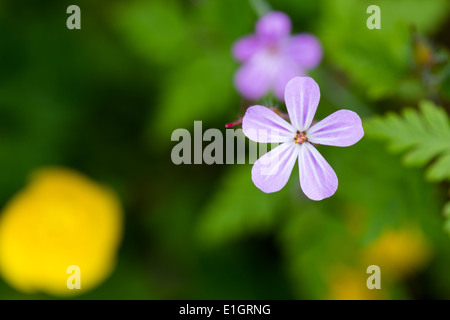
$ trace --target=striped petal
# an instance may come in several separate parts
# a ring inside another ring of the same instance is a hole
[[[256,161],[252,168],[252,180],[259,189],[266,193],[272,193],[281,190],[286,184],[289,179],[298,156],[299,149],[294,142],[287,142],[278,146],[274,149],[264,155]]]
[[[338,185],[338,180],[335,172],[314,146],[307,142],[300,145],[299,160],[299,166],[300,184],[302,189],[306,196],[312,200],[318,201],[330,197],[336,192]]]
[[[242,127],[244,134],[251,140],[262,143],[273,143],[293,141],[296,133],[296,130],[286,121],[270,109],[259,105],[256,105],[248,108],[243,118]]]
[[[296,129],[300,131],[304,131],[308,129],[311,124],[317,109],[320,98],[320,90],[318,85],[311,77],[297,77],[292,79],[287,83],[285,91],[285,101],[291,122]]]
[[[356,143],[364,136],[364,132],[361,119],[355,112],[348,110],[340,110],[335,112],[312,126],[307,132],[306,136],[311,143],[326,145],[343,147],[350,146]]]

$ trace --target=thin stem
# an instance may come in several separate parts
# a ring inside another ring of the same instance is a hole
[[[286,113],[281,112],[278,108],[274,107],[270,107],[269,109],[270,109],[274,112],[281,117],[286,120],[290,120],[289,115]]]
[[[282,113],[279,109],[274,107],[270,107],[269,109],[270,109],[284,119],[288,120],[290,119],[288,114],[286,113]],[[241,125],[243,120],[242,116],[241,118],[240,118],[233,122],[225,124],[225,128],[230,128]]]
[[[231,123],[228,123],[224,126],[227,128],[231,128],[235,126],[241,125],[242,123],[242,119],[244,118],[241,118]]]
[[[249,0],[250,4],[259,17],[261,17],[265,15],[272,10],[272,9],[269,3],[265,0]]]

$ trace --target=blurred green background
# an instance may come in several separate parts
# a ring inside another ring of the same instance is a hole
[[[336,172],[340,182],[336,195],[319,203],[307,199],[300,190],[296,168],[284,190],[274,194],[263,194],[251,181],[251,165],[174,165],[171,161],[171,132],[178,127],[193,130],[193,121],[203,120],[203,129],[218,128],[225,131],[224,124],[238,119],[253,102],[242,100],[233,86],[233,75],[239,65],[231,56],[231,46],[236,39],[252,32],[258,16],[250,2],[241,0],[19,1],[0,1],[0,203],[3,207],[25,184],[30,173],[43,166],[60,165],[75,169],[112,188],[118,193],[125,212],[124,235],[115,272],[96,289],[74,298],[92,299],[450,299],[450,245],[443,208],[449,197],[450,144],[447,114],[450,110],[449,18],[450,4],[447,0],[398,0],[380,1],[346,0],[297,1],[286,0],[268,1],[272,8],[287,13],[292,19],[294,33],[309,32],[319,37],[324,49],[324,58],[320,66],[310,73],[322,89],[317,116],[318,120],[343,107],[353,110],[362,117],[366,135],[359,143],[349,148],[324,147],[319,149]],[[420,160],[407,162],[400,151],[422,144],[424,150],[436,138],[445,146]],[[403,127],[394,127],[402,120],[404,107],[410,107],[430,135],[420,142],[406,120]],[[16,291],[0,278],[0,299],[30,299],[55,298],[44,294],[26,294]],[[382,290],[369,291],[366,286],[366,268],[373,264],[381,266]],[[373,3],[381,7],[381,30],[368,30],[366,8]],[[66,9],[71,3],[81,7],[81,30],[68,30]],[[443,162],[437,176],[426,174],[429,162]],[[431,130],[434,122],[426,117],[434,111],[443,124],[441,129]],[[407,141],[396,148],[389,148],[380,137],[391,142]],[[431,111],[418,110],[421,101],[430,101]],[[285,106],[269,98],[257,103]],[[385,112],[393,112],[394,121],[389,122]]]

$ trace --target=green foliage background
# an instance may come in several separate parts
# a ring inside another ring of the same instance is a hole
[[[363,258],[369,247],[387,230],[421,229],[431,256],[407,276],[386,277],[381,295],[372,297],[389,299],[450,298],[450,229],[449,181],[450,177],[450,65],[448,60],[450,3],[445,0],[381,0],[369,2],[361,0],[269,1],[272,8],[286,12],[292,19],[294,32],[312,32],[322,41],[325,60],[310,74],[319,84],[322,96],[317,115],[318,120],[341,108],[349,108],[362,116],[366,135],[358,144],[349,148],[319,148],[339,177],[339,189],[332,198],[319,202],[310,201],[301,192],[296,168],[286,187],[277,194],[263,194],[251,181],[251,165],[173,165],[170,159],[172,130],[179,128],[193,129],[193,121],[203,120],[203,128],[224,128],[224,124],[239,118],[252,102],[241,99],[233,86],[232,77],[239,65],[231,57],[231,46],[236,39],[253,31],[257,15],[248,1],[228,0],[34,1],[0,1],[0,197],[2,207],[23,186],[29,173],[39,167],[54,164],[69,166],[113,187],[120,195],[126,211],[125,235],[116,270],[108,280],[96,289],[77,298],[89,299],[328,299],[338,279],[346,279],[339,270],[350,269],[365,287],[367,262],[378,265],[382,255]],[[66,9],[69,4],[79,4],[82,14],[82,30],[68,30]],[[0,279],[0,299],[54,298],[42,294],[26,295],[15,291]],[[376,4],[381,8],[381,31],[366,28],[367,5]],[[269,98],[260,103],[284,105]],[[415,252],[414,242],[403,250]]]

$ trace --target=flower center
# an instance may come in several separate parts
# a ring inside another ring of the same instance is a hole
[[[277,55],[279,51],[278,45],[276,44],[270,44],[267,48],[268,53],[271,55]]]
[[[307,141],[307,139],[305,135],[306,134],[305,130],[304,132],[300,132],[298,130],[294,138],[295,145],[296,144],[301,144]]]

